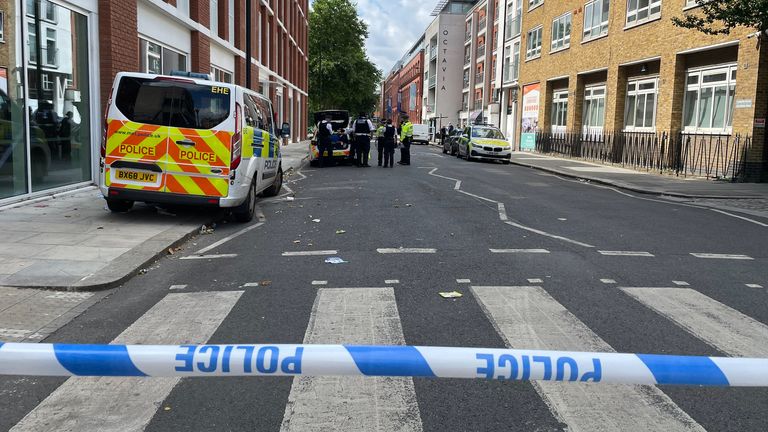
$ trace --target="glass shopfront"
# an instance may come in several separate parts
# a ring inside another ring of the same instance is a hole
[[[2,39],[0,43],[0,200],[8,198],[90,181],[92,177],[91,138],[90,57],[88,42],[88,16],[49,0],[0,0],[0,11],[2,15]]]

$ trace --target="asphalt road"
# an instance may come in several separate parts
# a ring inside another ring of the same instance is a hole
[[[748,354],[768,356],[768,301],[768,283],[767,220],[667,202],[557,177],[525,168],[489,163],[471,163],[441,154],[435,148],[415,147],[412,167],[307,169],[290,179],[295,200],[279,199],[261,202],[264,224],[204,252],[225,257],[193,260],[197,252],[242,231],[244,225],[220,223],[212,235],[201,236],[118,289],[48,338],[44,342],[109,343],[131,328],[134,335],[145,327],[135,325],[173,295],[234,293],[230,308],[222,297],[210,297],[223,310],[207,318],[180,307],[153,326],[146,340],[209,343],[385,342],[436,346],[583,349],[596,346],[620,352],[728,356]],[[472,380],[368,380],[295,383],[293,378],[231,378],[185,379],[167,384],[167,391],[148,392],[133,382],[106,402],[76,382],[54,379],[0,377],[0,431],[24,420],[15,430],[81,430],[90,420],[105,430],[115,429],[103,417],[137,419],[143,430],[312,430],[596,430],[655,430],[672,424],[676,430],[761,431],[768,429],[768,389],[590,386],[587,395],[573,396],[574,384],[535,385],[528,383]],[[347,263],[326,265],[324,256],[282,256],[287,253],[332,250]],[[403,248],[434,249],[433,253],[382,253],[378,250]],[[437,293],[457,290],[465,296],[451,301]],[[506,308],[494,306],[508,293]]]

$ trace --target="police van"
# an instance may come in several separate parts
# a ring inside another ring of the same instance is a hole
[[[136,201],[153,203],[216,206],[230,209],[236,220],[246,223],[254,217],[257,196],[275,196],[281,191],[283,179],[280,145],[270,101],[256,92],[231,84],[212,82],[204,75],[187,73],[183,76],[169,76],[135,73],[119,73],[116,77],[106,112],[100,162],[100,188],[110,210],[114,212],[127,212]],[[281,135],[290,135],[288,124],[283,124]]]

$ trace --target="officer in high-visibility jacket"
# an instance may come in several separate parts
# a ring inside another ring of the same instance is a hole
[[[400,139],[402,144],[401,151],[401,159],[397,164],[404,165],[410,165],[410,148],[413,136],[413,124],[409,121],[409,116],[405,115],[402,120],[401,128],[401,132]]]
[[[378,156],[378,166],[382,166],[383,159],[384,149],[383,135],[385,130],[385,122],[381,121],[376,131],[377,146]]]

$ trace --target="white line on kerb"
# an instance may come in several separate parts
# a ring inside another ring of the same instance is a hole
[[[471,280],[469,279],[456,279],[456,282],[459,284],[470,284],[471,282]]]
[[[324,281],[316,280],[314,282],[313,280],[311,284],[314,286],[324,286],[328,284],[328,281]]]
[[[290,257],[311,256],[321,256],[334,255],[338,254],[338,250],[319,250],[317,251],[301,251],[283,252],[282,255],[284,257]]]
[[[691,253],[691,255],[697,258],[708,259],[718,259],[741,260],[753,260],[753,258],[749,256],[745,255],[733,254],[724,254],[702,253]]]
[[[517,253],[538,254],[548,254],[551,252],[546,249],[489,249],[491,253],[498,254],[510,254]]]
[[[182,260],[195,260],[210,259],[214,259],[233,258],[239,256],[236,254],[217,254],[219,255],[213,254],[215,255],[193,255],[180,258]]]
[[[240,236],[244,234],[260,227],[264,225],[264,222],[260,222],[243,229],[214,243],[196,252],[195,255],[202,255]],[[264,215],[259,208],[256,213],[261,213],[259,219],[263,221]]]
[[[376,251],[381,254],[435,254],[438,250],[431,248],[380,248]]]
[[[187,285],[183,284],[184,285],[180,284],[181,285],[172,285],[168,288],[171,290],[182,290],[187,288]]]
[[[396,279],[391,279],[393,280],[385,280],[385,284],[391,285],[394,284],[399,284],[400,282],[400,281]]]
[[[598,251],[601,255],[610,256],[620,256],[641,257],[654,257],[654,255],[648,252],[638,251]]]
[[[689,286],[690,284],[684,281],[672,281],[675,285],[680,286]]]

